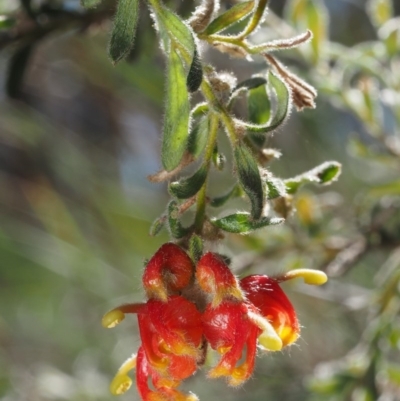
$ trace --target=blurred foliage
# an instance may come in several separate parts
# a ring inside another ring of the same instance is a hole
[[[100,326],[101,315],[115,304],[141,300],[140,277],[143,263],[167,237],[149,238],[148,233],[152,219],[163,210],[167,198],[165,186],[150,184],[144,178],[158,169],[160,119],[163,96],[163,63],[147,12],[141,7],[136,45],[125,62],[114,68],[107,58],[105,50],[115,2],[111,1],[87,12],[75,1],[23,1],[19,3],[0,1],[0,59],[2,75],[0,129],[0,248],[2,264],[0,275],[0,400],[109,400],[108,381],[128,350],[138,348],[137,326],[133,322],[106,333]],[[299,283],[292,286],[291,296],[304,327],[299,346],[258,361],[255,378],[238,391],[226,391],[224,384],[195,376],[186,386],[204,398],[219,400],[238,399],[255,400],[281,397],[286,400],[400,400],[400,286],[400,130],[400,45],[399,2],[390,0],[344,1],[291,0],[284,2],[270,1],[272,9],[262,28],[253,37],[255,41],[293,36],[308,27],[315,33],[313,43],[281,55],[283,61],[296,66],[297,72],[318,89],[317,110],[293,115],[280,133],[268,140],[268,146],[279,148],[285,157],[274,162],[275,169],[286,178],[308,170],[327,159],[338,159],[343,165],[343,178],[329,191],[306,187],[290,200],[275,199],[276,207],[290,216],[285,225],[247,237],[230,236],[219,248],[232,258],[237,274],[253,272],[274,273],[302,266],[324,269],[331,277],[330,283],[321,289],[307,290]],[[211,50],[206,55],[221,68],[235,69],[240,78],[262,70],[263,61],[255,58],[253,63],[232,62]],[[214,192],[233,187],[228,169],[211,179]],[[192,2],[167,1],[169,7],[188,17]],[[242,200],[233,200],[232,211],[243,207]],[[136,400],[134,392],[121,397]],[[222,1],[226,9],[236,2]]]

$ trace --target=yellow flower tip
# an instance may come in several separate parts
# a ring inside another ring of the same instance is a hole
[[[125,316],[125,315],[122,311],[118,309],[115,309],[105,314],[102,319],[102,326],[106,328],[112,328],[119,324],[120,322],[124,320]]]
[[[265,350],[272,351],[279,351],[282,349],[283,345],[282,340],[275,334],[274,336],[269,330],[265,330],[267,331],[262,332],[260,336],[258,338],[259,345],[261,345]]]
[[[290,271],[283,276],[283,280],[287,280],[295,278],[303,278],[303,279],[306,284],[313,285],[321,285],[325,284],[328,280],[328,279],[327,275],[323,272],[318,270],[306,269],[298,269]]]
[[[249,377],[251,373],[247,364],[248,363],[245,363],[240,366],[234,369],[232,373],[231,372],[231,377],[229,378],[228,383],[230,386],[235,387],[242,385]]]
[[[223,355],[227,352],[233,347],[231,346],[221,346],[217,347],[217,352],[222,355]]]
[[[287,346],[295,342],[296,342],[299,337],[299,333],[289,326],[284,326],[279,332],[278,334],[281,339],[283,343],[283,346]]]
[[[219,365],[210,370],[207,376],[210,378],[218,378],[224,376],[229,376],[230,374],[230,368],[229,370],[226,366],[220,365]]]
[[[117,374],[113,380],[110,385],[110,390],[113,395],[119,395],[123,394],[127,391],[128,391],[132,384],[132,380],[126,375],[121,374]]]

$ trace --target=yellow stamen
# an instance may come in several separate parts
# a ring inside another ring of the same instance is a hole
[[[283,345],[281,339],[274,329],[272,325],[266,319],[261,316],[257,314],[252,312],[248,312],[248,316],[251,321],[255,324],[262,330],[263,330],[259,337],[258,336],[258,341],[261,346],[267,350],[272,351],[277,351],[281,350]]]
[[[327,275],[323,272],[318,270],[306,269],[298,269],[287,272],[283,277],[277,277],[278,281],[284,281],[296,278],[303,278],[305,283],[311,285],[322,285],[326,283],[328,279]]]
[[[131,370],[136,368],[136,358],[137,360],[136,354],[134,354],[124,362],[120,368],[112,381],[110,385],[110,389],[111,393],[115,395],[119,395],[123,394],[131,387],[132,383],[132,379],[128,377],[127,373]]]
[[[102,319],[102,326],[106,328],[112,328],[119,324],[120,322],[124,320],[125,316],[125,315],[121,310],[117,309],[114,309],[104,315]]]

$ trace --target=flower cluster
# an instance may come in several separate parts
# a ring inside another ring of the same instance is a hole
[[[143,276],[143,283],[148,300],[144,303],[122,305],[107,313],[103,318],[103,327],[113,327],[122,321],[127,313],[137,314],[142,343],[137,353],[133,355],[121,366],[110,386],[112,394],[121,394],[127,391],[133,382],[128,375],[129,371],[136,368],[136,385],[143,401],[193,401],[198,399],[194,394],[184,394],[177,389],[183,380],[193,375],[204,362],[208,345],[219,354],[219,362],[208,373],[209,378],[226,377],[230,386],[238,386],[245,382],[253,372],[257,349],[268,351],[277,351],[294,342],[299,337],[299,325],[294,308],[280,287],[279,282],[302,276],[306,283],[318,285],[326,282],[326,275],[321,272],[304,269],[294,270],[280,277],[271,278],[265,275],[251,275],[239,280],[235,277],[222,257],[214,253],[206,253],[201,257],[196,266],[184,250],[172,243],[165,243],[147,263]]]

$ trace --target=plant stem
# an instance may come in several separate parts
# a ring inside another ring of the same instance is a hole
[[[210,120],[209,133],[207,145],[205,151],[204,159],[204,163],[209,171],[210,166],[213,153],[217,138],[218,131],[220,118],[216,113],[210,113]],[[195,220],[195,227],[196,231],[200,233],[202,229],[205,217],[206,203],[206,195],[208,176],[207,178],[197,195],[196,211]]]

